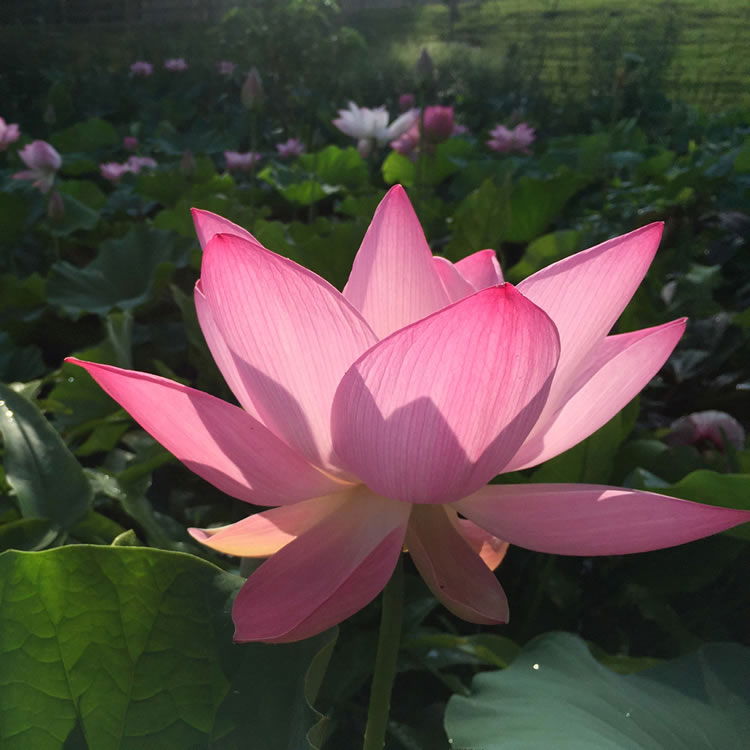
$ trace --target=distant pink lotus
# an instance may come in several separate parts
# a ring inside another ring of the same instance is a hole
[[[496,126],[490,133],[490,138],[487,142],[487,146],[492,150],[503,153],[510,153],[514,152],[527,154],[530,153],[529,147],[536,140],[535,130],[526,123],[521,123],[511,129],[501,125]]]
[[[741,450],[745,447],[746,435],[745,430],[735,418],[723,411],[708,410],[690,414],[682,417],[672,423],[666,441],[673,445],[699,445],[703,443],[711,443],[719,450],[726,450],[725,442],[729,443],[735,450]]]
[[[106,162],[99,165],[101,176],[108,181],[115,182],[119,181],[123,176],[131,171],[126,164],[115,162]]]
[[[139,141],[137,137],[128,135],[123,137],[123,147],[130,151],[134,151],[138,149],[139,145]]]
[[[145,61],[136,61],[130,65],[130,71],[132,75],[142,77],[147,77],[152,75],[154,71],[154,67],[152,63]]]
[[[9,124],[0,116],[0,151],[6,150],[8,146],[16,141],[20,138],[20,132],[18,124]]]
[[[390,144],[395,151],[415,159],[421,145],[428,151],[433,151],[435,146],[445,141],[451,137],[466,131],[463,127],[456,124],[454,117],[454,108],[446,106],[430,106],[425,108],[422,116],[417,118],[408,130]]]
[[[137,174],[144,169],[152,169],[158,167],[157,163],[152,157],[132,155],[125,163],[109,162],[100,164],[100,174],[106,179],[113,182],[119,181],[124,175],[130,173]]]
[[[455,264],[432,255],[405,191],[395,186],[376,210],[342,294],[314,273],[264,248],[249,232],[215,214],[193,211],[204,256],[195,294],[197,314],[209,348],[241,407],[159,376],[74,359],[153,436],[196,473],[233,497],[261,506],[277,506],[222,528],[191,529],[194,539],[230,555],[270,558],[252,574],[233,603],[236,641],[292,642],[318,633],[360,610],[383,589],[405,547],[436,597],[454,614],[478,624],[507,622],[508,602],[493,569],[502,557],[506,542],[551,554],[616,555],[681,544],[750,521],[750,512],[705,505],[643,491],[586,484],[487,484],[495,475],[535,466],[577,444],[612,418],[660,369],[684,330],[685,320],[627,333],[608,335],[648,269],[660,239],[662,224],[652,224],[559,261],[515,286],[504,282],[493,250],[482,250]]]
[[[236,63],[227,60],[223,60],[216,63],[216,68],[218,73],[225,76],[231,76],[234,72],[237,66]]]
[[[291,138],[284,142],[276,144],[276,149],[280,157],[285,158],[291,158],[297,156],[299,156],[305,152],[305,145],[298,138]]]
[[[227,171],[252,171],[257,164],[263,159],[260,153],[250,151],[248,152],[225,151],[224,154]]]
[[[34,187],[38,188],[41,192],[46,194],[52,188],[56,175],[62,164],[62,158],[55,148],[50,144],[41,140],[36,140],[26,146],[17,153],[29,169],[14,174],[12,178],[22,180],[29,180],[33,182]]]
[[[183,58],[171,58],[164,61],[164,67],[167,71],[174,72],[184,72],[188,70],[188,65],[187,61]]]

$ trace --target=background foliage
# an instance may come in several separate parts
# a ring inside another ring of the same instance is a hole
[[[137,29],[4,28],[0,48],[0,116],[21,126],[23,139],[0,155],[0,381],[0,428],[4,440],[0,481],[0,693],[0,743],[4,747],[258,747],[354,747],[362,731],[378,617],[377,602],[320,639],[291,646],[232,646],[228,602],[241,581],[237,561],[198,547],[184,528],[240,520],[249,510],[185,471],[78,368],[60,363],[68,355],[159,373],[230,399],[198,329],[191,297],[201,258],[187,210],[194,205],[220,213],[251,230],[261,241],[342,286],[374,208],[390,184],[406,185],[434,250],[455,260],[484,247],[496,248],[511,282],[579,249],[658,219],[667,223],[658,260],[617,327],[624,332],[688,315],[688,331],[672,358],[640,398],[584,443],[544,465],[502,481],[595,482],[643,488],[719,505],[750,508],[750,452],[746,446],[675,445],[669,436],[671,421],[698,410],[721,409],[749,426],[750,134],[746,94],[749,57],[736,46],[749,17],[743,3],[644,2],[634,7],[597,3],[463,3],[453,21],[445,4],[342,16],[333,2],[264,2],[230,12],[215,25],[156,35]],[[749,531],[741,528],[691,545],[632,557],[563,559],[512,548],[498,572],[512,604],[514,620],[501,630],[471,627],[438,607],[416,575],[407,570],[408,602],[389,748],[449,748],[442,717],[457,746],[486,747],[467,723],[486,690],[519,694],[528,685],[540,703],[521,706],[534,717],[549,710],[528,678],[528,664],[555,665],[560,681],[545,682],[554,700],[592,673],[614,690],[656,691],[708,728],[717,696],[748,701],[725,665],[747,678]],[[468,134],[449,139],[416,163],[386,148],[365,160],[329,122],[348,99],[396,110],[398,95],[410,91],[424,104],[451,103]],[[49,140],[64,157],[56,185],[64,211],[50,211],[49,197],[10,176],[22,167],[16,148],[37,137]],[[498,155],[483,144],[492,125],[523,120],[538,128],[533,155]],[[108,182],[98,164],[126,159],[125,135],[138,136],[140,153],[157,159],[158,167]],[[251,64],[260,69],[267,93],[261,110],[244,110],[238,91]],[[255,173],[227,172],[222,151],[253,148],[264,155]],[[302,138],[309,152],[289,162],[278,157],[273,144],[290,137]],[[732,641],[734,646],[704,646],[697,656],[624,680],[608,670],[633,674],[716,641]],[[419,78],[413,62],[424,43],[435,57],[435,76]],[[516,716],[490,714],[485,728],[513,721],[519,743],[529,727]],[[134,59],[152,59],[158,70],[148,79],[128,75]],[[164,57],[188,57],[190,70],[178,75],[161,69]],[[681,667],[690,697],[663,686]],[[221,58],[240,64],[233,76],[220,76],[213,66]],[[597,703],[576,725],[585,729],[608,709]],[[700,693],[708,670],[718,674],[719,693]]]

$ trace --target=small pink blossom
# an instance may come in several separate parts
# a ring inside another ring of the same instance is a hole
[[[248,151],[250,152],[225,151],[224,154],[227,170],[232,171],[252,171],[257,164],[261,161],[262,155],[256,152]]]
[[[422,119],[422,126],[425,139],[429,142],[435,144],[443,142],[452,136],[455,128],[454,115],[454,111],[453,107],[447,106],[430,106],[425,108]]]
[[[189,66],[184,58],[171,58],[164,61],[164,68],[171,72],[185,72]]]
[[[145,156],[140,156],[132,155],[125,163],[128,169],[135,174],[139,173],[143,169],[152,169],[158,166],[157,162],[153,158]]]
[[[529,147],[536,139],[535,130],[525,122],[518,124],[515,128],[509,129],[502,125],[496,126],[490,133],[490,139],[486,142],[488,147],[495,151],[503,153],[510,153],[514,152],[527,154],[531,153]]]
[[[128,135],[123,137],[123,147],[130,151],[134,151],[138,149],[139,145],[139,141],[137,137]]]
[[[101,176],[108,181],[115,182],[119,181],[125,174],[131,171],[127,164],[124,164],[116,162],[109,162],[105,163],[101,163],[99,166]]]
[[[390,143],[391,148],[401,154],[410,158],[416,158],[417,153],[420,141],[419,123],[415,123],[411,128],[396,139]]]
[[[414,94],[410,93],[405,93],[399,96],[399,108],[401,112],[405,112],[415,107],[416,99]]]
[[[226,76],[231,76],[234,72],[237,66],[236,63],[227,60],[223,60],[216,63],[216,67],[218,74]]]
[[[684,332],[685,319],[627,333],[608,335],[647,271],[659,244],[663,225],[654,223],[565,258],[516,285],[505,283],[494,251],[485,249],[454,263],[432,254],[404,189],[396,185],[378,206],[342,292],[314,273],[264,247],[246,229],[208,211],[192,212],[203,253],[195,294],[196,313],[209,348],[240,406],[160,376],[75,359],[140,425],[191,470],[230,496],[267,508],[228,526],[189,530],[195,540],[223,554],[268,558],[249,578],[232,603],[236,641],[290,642],[310,637],[346,619],[372,601],[386,585],[405,549],[434,595],[456,616],[484,626],[508,621],[508,600],[494,571],[508,543],[549,554],[588,556],[636,553],[686,543],[749,521],[750,511],[708,505],[635,489],[589,484],[489,484],[496,475],[537,466],[584,440],[617,414],[658,372]]]
[[[710,442],[719,450],[725,450],[725,440],[737,450],[744,449],[746,437],[745,431],[741,424],[732,416],[722,411],[714,410],[707,410],[686,415],[673,422],[665,441],[673,445],[693,445]]]
[[[285,158],[290,158],[298,156],[305,152],[305,145],[298,138],[290,138],[285,142],[276,144],[276,149],[280,157]]]
[[[136,61],[130,65],[130,71],[132,75],[142,77],[147,77],[152,75],[154,71],[154,67],[152,63],[145,61]]]
[[[137,174],[144,169],[152,169],[158,167],[157,163],[152,157],[132,155],[125,163],[109,162],[100,164],[100,174],[106,179],[115,182],[119,181],[127,173]]]
[[[6,150],[8,146],[18,140],[20,136],[20,132],[18,124],[7,124],[5,120],[0,116],[0,151]]]
[[[453,129],[452,136],[459,136],[464,135],[469,133],[468,127],[464,125],[456,123]]]
[[[50,144],[41,140],[35,140],[18,152],[20,157],[29,169],[12,175],[14,179],[27,180],[33,181],[33,185],[43,193],[48,193],[54,182],[56,174],[62,164],[62,158],[55,148]]]

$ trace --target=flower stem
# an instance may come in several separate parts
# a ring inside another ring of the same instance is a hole
[[[383,593],[380,629],[367,720],[364,737],[363,750],[382,750],[385,742],[390,706],[391,694],[397,666],[397,660],[401,636],[403,601],[403,569],[400,557],[393,574]]]

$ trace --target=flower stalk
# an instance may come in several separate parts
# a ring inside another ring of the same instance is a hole
[[[400,557],[392,576],[383,593],[381,618],[377,650],[366,725],[364,737],[363,750],[382,750],[384,746],[388,722],[392,689],[396,673],[398,652],[400,647],[403,607],[403,564]]]

